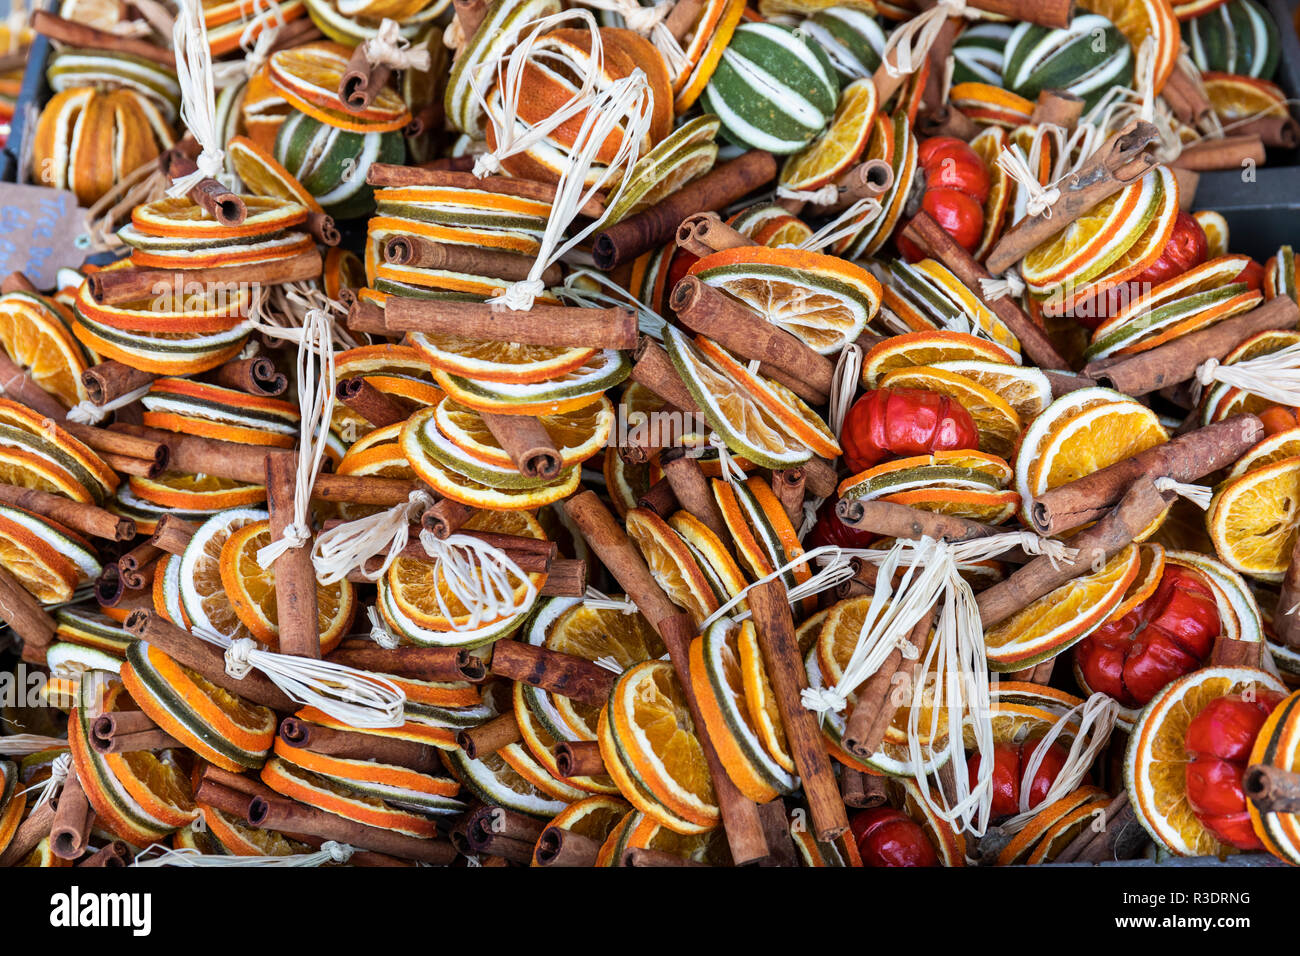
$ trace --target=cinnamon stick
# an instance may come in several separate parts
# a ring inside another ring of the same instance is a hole
[[[384,246],[384,257],[388,263],[428,268],[473,275],[488,276],[510,282],[522,281],[529,278],[534,261],[531,257],[512,252],[458,243],[439,242],[416,235],[397,235],[389,237]],[[552,264],[542,273],[541,280],[548,287],[559,285],[563,277],[559,264]]]
[[[61,424],[65,422],[67,411],[57,399],[38,385],[34,380],[0,348],[0,394],[30,408],[45,417],[52,419]]]
[[[1186,146],[1172,164],[1176,167],[1201,172],[1240,169],[1248,165],[1262,166],[1266,161],[1265,146],[1260,136],[1256,134],[1226,136],[1220,139],[1206,139]]]
[[[848,716],[843,737],[844,746],[850,753],[860,757],[869,757],[879,748],[900,707],[907,705],[898,701],[899,690],[911,688],[913,679],[920,662],[920,653],[904,658],[901,649],[895,648],[879,668],[856,692],[856,704]],[[908,643],[919,652],[923,650],[934,620],[934,612],[932,608],[919,619],[907,636]]]
[[[824,498],[832,496],[835,492],[839,480],[836,467],[832,462],[815,455],[799,467],[804,477],[806,490],[815,498]]]
[[[281,653],[317,659],[321,657],[318,624],[318,606],[316,578],[309,542],[299,547],[290,548],[277,557],[272,566],[275,578],[278,633],[278,648]],[[271,539],[277,542],[295,521],[294,507],[295,487],[297,479],[297,457],[293,452],[267,455],[265,468]]]
[[[505,415],[483,412],[480,416],[496,440],[509,456],[517,469],[526,477],[553,480],[559,476],[563,462],[560,451],[540,420],[531,416],[517,415]]]
[[[594,705],[604,705],[617,678],[616,674],[584,658],[513,640],[502,640],[494,644],[489,673],[541,688],[549,692]]]
[[[1241,414],[1180,435],[1171,440],[1037,496],[1029,507],[1034,529],[1043,535],[1054,535],[1097,519],[1121,498],[1127,489],[1138,479],[1168,477],[1180,482],[1192,482],[1233,464],[1247,451],[1265,437],[1264,425],[1254,414]]]
[[[1072,132],[1083,113],[1085,102],[1081,97],[1061,89],[1041,90],[1038,96],[1034,111],[1031,115],[1030,123],[1034,125],[1050,124]]]
[[[260,828],[292,833],[303,833],[404,859],[410,859],[437,865],[447,865],[454,861],[457,855],[453,846],[445,840],[414,837],[391,830],[364,825],[327,812],[286,799],[271,799],[256,795],[249,803],[246,818],[248,824]]]
[[[802,468],[778,469],[772,472],[770,483],[773,491],[794,528],[798,529],[802,523],[803,517],[806,480]]]
[[[793,390],[811,404],[824,404],[830,391],[834,372],[834,363],[809,347],[794,335],[773,325],[727,294],[702,282],[698,277],[688,275],[679,280],[670,296],[669,305],[684,326],[708,337],[745,359],[756,359],[787,374],[799,387]]]
[[[65,431],[96,452],[113,454],[152,462],[161,470],[166,470],[169,460],[169,450],[166,444],[160,441],[84,424],[65,422],[62,426]]]
[[[440,774],[442,765],[435,748],[418,742],[379,735],[336,729],[314,724],[292,717],[285,717],[280,724],[277,736],[287,745],[314,753],[347,759],[364,760],[408,768],[425,774]]]
[[[1244,667],[1260,668],[1264,645],[1260,640],[1251,641],[1243,640],[1221,633],[1215,638],[1210,657],[1210,663],[1215,666]]]
[[[461,31],[462,37],[466,45],[473,38],[486,15],[488,7],[487,0],[453,0],[454,14]]]
[[[1177,64],[1166,81],[1160,93],[1176,117],[1186,125],[1196,128],[1213,112],[1213,106],[1199,84]]]
[[[800,865],[798,851],[794,845],[790,830],[790,818],[783,799],[779,797],[757,806],[770,854],[769,858],[758,865],[764,867],[795,867]]]
[[[118,568],[126,587],[132,590],[140,590],[153,579],[152,567],[162,552],[147,540],[125,554],[119,559]]]
[[[708,767],[733,862],[738,866],[767,860],[770,854],[757,805],[742,794],[731,780],[708,735],[690,677],[689,644],[695,635],[695,629],[688,614],[679,613],[673,616],[661,619],[656,626],[667,649],[687,703]]]
[[[904,235],[945,266],[992,311],[997,314],[1019,341],[1026,356],[1041,368],[1069,371],[1069,365],[1059,354],[1047,335],[1011,297],[989,298],[984,295],[979,279],[991,278],[992,265],[985,269],[945,231],[929,214],[922,210],[904,227]]]
[[[637,507],[653,511],[662,518],[667,519],[682,507],[668,479],[664,477],[655,482],[637,501]]]
[[[389,334],[385,324],[383,307],[368,300],[356,298],[348,305],[347,327],[352,331],[372,335],[385,336]]]
[[[164,472],[165,468],[159,466],[157,460],[141,459],[110,452],[99,452],[99,458],[117,472],[121,474],[152,478],[156,478]]]
[[[132,519],[121,517],[89,503],[76,502],[38,489],[21,488],[16,486],[0,484],[0,501],[45,516],[84,534],[109,540],[126,541],[136,536],[136,526]]]
[[[443,299],[420,299],[392,296],[387,300],[384,311],[385,327],[389,333],[418,332],[454,335],[470,339],[509,342],[542,346],[633,349],[637,340],[637,321],[634,312],[619,308],[592,308],[539,304],[524,313],[485,303]]]
[[[110,305],[137,302],[155,296],[159,287],[188,286],[194,283],[206,286],[249,284],[282,285],[292,282],[319,279],[323,265],[319,251],[314,249],[268,262],[192,269],[188,270],[139,268],[107,270],[93,273],[88,277],[91,295],[98,304]]]
[[[131,859],[131,852],[127,844],[118,839],[107,844],[96,852],[76,864],[80,867],[94,867],[117,868],[126,867]]]
[[[554,203],[557,184],[514,177],[495,175],[478,178],[471,172],[414,166],[373,163],[367,168],[367,184],[382,188],[397,188],[427,186],[472,190],[512,196],[548,203]],[[603,197],[596,195],[587,200],[578,210],[581,215],[591,218],[597,218],[604,214],[605,208]]]
[[[1199,366],[1209,358],[1221,359],[1247,339],[1261,332],[1276,329],[1294,329],[1300,320],[1300,308],[1288,296],[1278,296],[1242,315],[1225,320],[1205,329],[1178,337],[1165,344],[1134,355],[1104,359],[1086,366],[1083,371],[1101,385],[1138,397],[1193,378]]]
[[[585,595],[588,584],[588,569],[584,559],[554,559],[545,580],[539,589],[539,595],[547,596],[581,597]]]
[[[708,864],[688,859],[675,854],[651,848],[638,848],[634,847],[626,849],[620,864],[626,867],[704,867]]]
[[[589,776],[601,776],[607,773],[606,766],[597,741],[561,741],[556,746],[555,753],[557,768],[564,777]]]
[[[1263,764],[1253,764],[1248,769],[1243,779],[1243,789],[1247,797],[1260,813],[1300,813],[1300,775],[1280,767]]]
[[[287,376],[277,370],[270,358],[259,355],[244,359],[234,359],[219,367],[211,376],[212,383],[225,387],[239,390],[252,395],[268,397],[278,396],[286,390],[288,382]]]
[[[1122,790],[1107,806],[1101,813],[1101,819],[1092,821],[1057,855],[1052,862],[1059,863],[1076,862],[1079,858],[1081,853],[1095,841],[1102,838],[1107,823],[1118,815],[1128,803],[1127,790]]]
[[[843,523],[854,529],[868,531],[887,537],[918,539],[926,536],[951,542],[967,541],[1000,533],[1003,529],[960,517],[931,512],[892,502],[877,500],[840,499],[836,504],[836,514]]]
[[[702,258],[712,253],[729,249],[759,245],[755,241],[741,233],[733,227],[723,221],[716,212],[703,212],[690,215],[683,219],[677,229],[675,239],[677,245],[693,255]]]
[[[159,729],[156,724],[145,712],[126,710],[103,714],[94,720],[91,726],[91,738],[106,740],[114,736],[130,734]]]
[[[523,738],[513,711],[510,710],[474,728],[461,731],[457,734],[457,743],[469,759],[476,760],[497,752],[512,743],[520,742]]]
[[[669,32],[679,44],[692,32],[698,19],[705,6],[705,0],[675,0],[671,9],[663,22]]]
[[[753,586],[747,594],[758,639],[791,752],[800,775],[817,839],[826,842],[832,841],[849,829],[848,820],[816,717],[802,704],[801,694],[809,685],[796,637],[785,585],[777,579]]]
[[[891,165],[883,160],[873,159],[860,162],[838,177],[835,183],[837,190],[837,197],[832,203],[822,205],[814,204],[817,212],[824,215],[832,215],[843,211],[861,199],[876,198],[884,195],[893,185],[894,174]]]
[[[733,160],[714,167],[710,172],[672,193],[659,202],[595,234],[592,246],[592,255],[597,267],[607,271],[671,240],[678,226],[687,215],[703,211],[717,211],[776,178],[778,165],[772,154],[759,150],[752,150]]]
[[[1234,132],[1243,136],[1258,137],[1266,148],[1294,149],[1300,145],[1300,124],[1291,115],[1267,115],[1233,126]]]
[[[60,859],[73,860],[83,855],[86,849],[95,813],[85,794],[77,772],[69,773],[58,796],[49,836],[51,852]]]
[[[1281,586],[1273,617],[1273,628],[1280,642],[1287,647],[1300,649],[1300,609],[1296,609],[1300,602],[1300,540],[1293,549]]]
[[[335,397],[341,402],[364,418],[372,425],[378,428],[404,421],[409,417],[409,413],[394,398],[377,388],[364,378],[357,376],[338,380],[335,391]]]
[[[12,867],[22,862],[36,847],[41,841],[49,836],[54,822],[55,808],[52,802],[48,801],[31,810],[26,819],[19,825],[4,851],[0,855],[0,868]]]
[[[534,849],[533,862],[540,867],[591,867],[595,865],[600,846],[598,842],[577,832],[556,826],[548,826],[541,834]]]
[[[341,234],[333,217],[321,212],[309,211],[304,225],[308,233],[319,243],[328,247],[337,247],[341,241]]]
[[[565,510],[591,548],[633,601],[647,621],[658,630],[662,621],[678,616],[679,610],[664,593],[653,577],[640,553],[619,524],[592,490],[584,490],[565,501]],[[498,654],[501,646],[509,642],[497,642]]]
[[[91,737],[92,749],[101,754],[112,754],[145,751],[154,751],[173,748],[181,748],[185,746],[162,730],[157,728],[133,733],[112,733],[105,737]]]
[[[1135,809],[1128,798],[1127,791],[1123,791],[1108,807],[1103,831],[1086,846],[1076,858],[1077,862],[1098,863],[1133,857],[1133,851],[1146,844],[1147,836],[1137,818]]]
[[[159,376],[153,373],[143,371],[114,360],[100,361],[82,373],[82,383],[92,404],[102,406],[150,384]]]
[[[392,71],[389,66],[381,64],[372,64],[368,58],[367,41],[362,41],[355,48],[343,72],[337,92],[346,109],[358,114],[369,108],[377,94],[387,83]]]
[[[193,535],[198,529],[197,525],[168,513],[160,518],[153,534],[147,541],[161,551],[177,556],[181,556]]]
[[[201,772],[202,779],[249,796],[262,796],[272,799],[278,799],[282,796],[255,777],[233,772],[205,763]],[[238,815],[242,818],[245,811],[241,809]]]
[[[982,129],[967,114],[953,105],[945,103],[918,117],[916,126],[918,138],[929,138],[941,136],[950,136],[969,142],[977,136]],[[935,75],[932,68],[931,77]]]
[[[887,801],[884,779],[876,775],[866,774],[848,767],[842,767],[840,773],[841,795],[846,806],[863,809],[873,808],[884,805]]]
[[[444,497],[422,513],[421,526],[440,539],[444,539],[455,533],[472,517],[478,513],[478,509]]]
[[[230,677],[225,670],[224,652],[220,648],[201,640],[169,622],[153,611],[139,609],[131,612],[126,618],[125,627],[133,636],[150,644],[217,685],[254,703],[279,711],[292,712],[300,707],[268,678],[256,670],[251,670],[247,676],[238,679]]]
[[[24,643],[24,659],[29,659],[29,653],[43,661],[45,649],[53,642],[56,624],[53,618],[6,567],[0,566],[0,619],[9,626]]]
[[[36,10],[31,13],[30,24],[33,31],[74,48],[99,50],[114,53],[125,53],[140,57],[174,71],[176,64],[172,51],[141,39],[119,35],[84,24],[67,20],[43,10]]]
[[[660,457],[661,468],[682,508],[705,524],[724,544],[730,540],[730,535],[708,481],[703,472],[698,458],[688,449],[678,447],[664,450]]]
[[[1004,234],[986,258],[987,269],[994,274],[1003,273],[1030,252],[1102,202],[1146,173],[1158,161],[1150,148],[1159,141],[1159,133],[1153,124],[1137,120],[1115,134],[1079,169],[1058,186],[1060,198],[1041,214],[1023,218]]]
[[[457,648],[411,647],[383,648],[367,640],[352,642],[345,642],[327,656],[327,660],[349,667],[429,682],[447,682],[460,681],[479,683],[486,679],[486,669],[481,659],[466,650]]]
[[[231,227],[241,225],[247,217],[246,205],[242,197],[229,190],[223,183],[212,177],[203,177],[189,190],[187,196],[209,216],[224,226]],[[167,161],[166,174],[173,180],[191,175],[198,170],[197,162],[179,151],[171,150],[163,154]]]
[[[642,336],[635,349],[631,380],[645,386],[673,407],[689,413],[700,414],[699,409],[662,346],[649,336]]]
[[[531,861],[533,846],[546,826],[540,821],[527,815],[498,806],[484,805],[470,812],[467,816],[465,834],[470,850],[476,853],[484,853],[502,857],[512,862],[525,864]]]
[[[1046,556],[1041,556],[979,594],[977,600],[984,628],[993,626],[1081,574],[1111,558],[1126,546],[1158,516],[1173,500],[1173,494],[1159,492],[1149,478],[1139,478],[1128,490],[1118,504],[1095,525],[1070,540],[1069,546],[1077,550],[1076,556],[1053,562]]]

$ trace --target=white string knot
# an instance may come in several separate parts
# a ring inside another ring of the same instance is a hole
[[[421,531],[420,540],[426,552],[434,561],[431,576],[436,585],[440,579],[453,599],[469,612],[468,617],[460,622],[444,596],[442,586],[433,588],[441,615],[449,621],[452,630],[467,631],[521,612],[532,604],[537,594],[537,586],[506,552],[477,537],[458,533],[441,540],[426,529]],[[520,583],[524,585],[522,594],[515,595]]]
[[[293,503],[293,519],[285,528],[280,538],[259,549],[255,558],[262,568],[269,568],[276,559],[289,550],[303,547],[311,538],[311,494],[324,462],[329,436],[329,425],[333,411],[335,378],[332,333],[334,321],[330,313],[321,309],[312,309],[305,314],[302,329],[270,327],[270,334],[297,341],[297,382],[300,422],[299,444]]]
[[[989,302],[1008,297],[1015,299],[1021,298],[1026,289],[1025,283],[1016,268],[1011,268],[1001,276],[993,277],[980,277],[979,282],[983,298]]]
[[[327,585],[343,580],[352,570],[357,569],[366,580],[374,582],[386,573],[408,542],[410,523],[434,503],[433,497],[425,491],[415,490],[410,493],[407,501],[384,511],[341,524],[319,535],[314,546],[312,558],[318,582]],[[369,558],[382,554],[386,557],[375,571],[367,571],[365,565]]]
[[[248,676],[252,669],[251,656],[253,651],[257,649],[257,644],[253,639],[245,637],[234,640],[226,649],[224,655],[225,672],[233,679],[239,680]]]
[[[482,178],[500,173],[503,168],[495,153],[491,151],[485,151],[476,155],[472,172],[476,178]]]
[[[1047,557],[1053,568],[1059,570],[1061,560],[1073,560],[1077,555],[1079,549],[1069,547],[1059,540],[1040,536],[1030,531],[1020,531],[990,536],[990,539],[998,539],[998,547],[1005,540],[1007,544],[1003,551],[1017,545],[1028,554]]]
[[[328,854],[331,861],[340,864],[345,864],[350,860],[354,852],[354,848],[350,845],[331,840],[323,842],[320,848],[320,852]]]
[[[364,55],[370,64],[378,66],[386,66],[393,70],[413,70],[424,72],[429,70],[431,63],[429,50],[423,45],[412,47],[410,40],[400,34],[400,24],[395,20],[384,18],[375,36],[364,41]]]
[[[178,13],[173,32],[173,42],[177,77],[181,92],[181,120],[194,136],[201,148],[194,172],[174,180],[166,194],[172,197],[184,196],[204,178],[215,178],[222,172],[224,164],[223,144],[217,129],[215,111],[215,88],[211,57],[204,21],[198,0],[180,0]]]
[[[839,187],[833,182],[816,189],[810,190],[802,190],[794,189],[784,186],[777,186],[776,195],[781,198],[811,203],[815,205],[825,206],[834,203],[838,197]]]
[[[966,0],[940,0],[937,4],[902,24],[891,33],[882,52],[882,62],[888,74],[895,79],[914,73],[920,68],[948,18],[959,16],[977,20],[980,16],[979,10],[968,10]]]
[[[251,18],[246,16],[244,29],[241,33],[239,43],[244,54],[242,58],[214,63],[212,67],[215,87],[222,88],[251,77],[259,72],[269,58],[281,30],[286,24],[278,0],[254,0]]]
[[[1052,214],[1051,207],[1061,196],[1060,190],[1056,186],[1044,187],[1032,171],[1024,154],[1017,143],[1003,148],[996,162],[998,166],[1024,190],[1027,197],[1026,210],[1029,216],[1041,216],[1049,219]]]
[[[1229,364],[1220,363],[1217,359],[1208,359],[1198,367],[1196,374],[1197,389],[1193,399],[1199,400],[1200,389],[1218,382],[1258,396],[1272,403],[1293,407],[1300,407],[1300,345],[1291,345],[1276,351]]]
[[[513,283],[503,289],[500,293],[488,301],[493,304],[498,304],[511,311],[526,311],[532,308],[536,298],[544,294],[547,288],[541,279],[525,279]]]
[[[372,641],[381,647],[389,650],[397,648],[401,642],[401,638],[391,630],[381,615],[376,605],[369,605],[366,610],[371,624],[369,635]]]
[[[821,715],[843,712],[848,704],[847,698],[835,687],[807,687],[801,691],[801,703],[807,709]]]
[[[207,628],[193,627],[192,634],[224,649],[225,672],[234,679],[242,679],[255,667],[291,699],[302,705],[317,708],[350,727],[359,728],[384,728],[401,726],[405,721],[406,696],[403,690],[386,677],[325,660],[283,654],[262,649],[250,638],[231,640]]]
[[[38,808],[51,800],[64,787],[72,769],[72,765],[70,753],[64,752],[55,757],[50,766],[50,776],[39,783],[27,788],[24,793],[35,790],[40,791],[32,809]]]
[[[75,423],[92,425],[97,424],[109,415],[113,411],[131,404],[142,398],[149,392],[151,385],[146,385],[129,392],[102,405],[97,405],[87,400],[80,401],[69,410],[66,416],[67,420]]]
[[[1163,492],[1172,492],[1186,499],[1191,502],[1202,510],[1207,510],[1211,502],[1213,493],[1212,489],[1206,486],[1192,483],[1184,483],[1167,476],[1155,478],[1154,485],[1157,490]]]

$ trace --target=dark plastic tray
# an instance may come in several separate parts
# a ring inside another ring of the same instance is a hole
[[[1280,245],[1300,242],[1300,165],[1298,151],[1269,150],[1268,164],[1251,172],[1252,178],[1243,176],[1243,170],[1229,170],[1202,174],[1193,208],[1219,211],[1228,223],[1231,251],[1248,254],[1261,262],[1275,254]],[[1267,9],[1276,21],[1280,38],[1281,57],[1275,80],[1289,98],[1300,98],[1300,41],[1293,22],[1294,11],[1300,0],[1266,0]]]
[[[25,175],[24,158],[30,155],[30,147],[26,145],[40,110],[50,97],[51,92],[46,77],[46,65],[51,49],[49,39],[39,34],[34,36],[29,52],[21,88],[16,103],[9,136],[4,149],[0,153],[0,179],[12,182]],[[57,0],[45,0],[44,8],[56,11]]]

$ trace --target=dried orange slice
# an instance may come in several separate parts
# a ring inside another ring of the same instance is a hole
[[[1266,581],[1280,582],[1289,564],[1300,521],[1300,458],[1284,458],[1270,464],[1262,465],[1226,482],[1217,489],[1206,516],[1207,527],[1219,558],[1235,570]]]
[[[293,106],[313,115],[303,104],[329,116],[338,114],[369,131],[400,129],[410,122],[411,112],[394,88],[384,85],[366,109],[354,113],[345,109],[338,96],[340,83],[348,67],[351,51],[340,44],[324,41],[319,41],[275,52],[268,61],[268,75],[271,82]]]
[[[411,836],[432,839],[438,834],[433,818],[400,808],[381,799],[289,763],[279,756],[271,756],[261,769],[261,781],[277,792],[296,800],[359,823],[397,831]]]
[[[45,299],[28,293],[16,291],[0,296],[0,347],[16,365],[24,369],[36,384],[53,395],[65,406],[70,407],[86,397],[80,376],[88,364],[84,353],[69,329],[61,308]]]
[[[258,640],[275,650],[279,635],[274,568],[262,568],[255,558],[259,549],[271,543],[270,521],[260,521],[245,525],[233,531],[222,545],[219,562],[220,579],[226,596],[238,618]],[[349,628],[356,613],[355,585],[345,579],[330,585],[317,584],[318,630],[322,655],[327,653],[337,645]]]
[[[835,114],[826,130],[805,148],[789,157],[783,165],[779,178],[780,185],[791,190],[812,190],[830,183],[851,166],[865,150],[871,133],[878,102],[876,87],[868,78],[853,81],[841,91]]]
[[[686,544],[658,514],[646,508],[637,507],[629,511],[625,519],[627,534],[637,546],[655,579],[670,599],[689,614],[697,627],[719,607],[719,602],[708,581]]]
[[[863,358],[861,381],[866,388],[875,388],[883,376],[894,369],[932,365],[948,361],[978,361],[1009,365],[1020,364],[1017,356],[1004,347],[985,339],[959,332],[932,331],[908,333],[889,337],[869,350]]]
[[[280,198],[244,196],[243,200],[248,214],[240,225],[225,226],[207,214],[205,210],[186,197],[159,199],[135,208],[132,213],[132,224],[143,233],[161,236],[208,239],[229,238],[269,234],[298,225],[306,220],[308,208],[301,203]]]
[[[1244,667],[1207,667],[1175,680],[1160,691],[1143,711],[1131,733],[1124,761],[1124,777],[1131,803],[1141,824],[1163,848],[1179,856],[1227,855],[1236,851],[1222,844],[1200,823],[1188,802],[1186,791],[1186,766],[1190,759],[1185,748],[1186,732],[1191,721],[1214,700],[1233,694],[1258,694],[1262,689],[1284,696],[1287,688],[1276,678],[1264,672]]]
[[[1137,545],[1129,545],[1095,572],[1075,579],[1040,598],[1007,619],[985,630],[985,644],[990,669],[995,672],[1019,670],[1056,656],[1102,624],[1120,604],[1139,573],[1141,559]]]

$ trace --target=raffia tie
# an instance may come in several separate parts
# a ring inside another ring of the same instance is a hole
[[[896,79],[916,72],[924,61],[947,19],[958,16],[977,20],[981,15],[978,10],[969,9],[966,0],[939,0],[938,4],[904,23],[891,33],[882,52],[882,63],[888,74]]]
[[[1231,364],[1224,364],[1212,357],[1197,367],[1195,400],[1199,400],[1200,390],[1218,382],[1243,390],[1277,404],[1300,408],[1300,345],[1291,345],[1276,351]]]
[[[426,73],[430,68],[431,62],[429,50],[426,45],[412,46],[410,40],[400,34],[400,24],[395,20],[384,18],[375,36],[364,42],[365,57],[371,65],[388,67],[394,70],[413,70]]]
[[[1012,145],[1003,149],[997,160],[997,166],[1027,191],[1027,199],[1026,210],[1029,216],[1043,216],[1049,219],[1052,214],[1051,207],[1060,197],[1060,190],[1055,185],[1044,187],[1029,167],[1028,162],[1018,145]]]
[[[224,167],[224,153],[216,125],[215,110],[215,88],[210,49],[201,10],[197,0],[180,0],[173,38],[177,77],[181,92],[181,118],[200,145],[201,151],[196,160],[197,169],[192,173],[174,180],[166,194],[172,197],[184,196],[203,179],[219,177]]]

